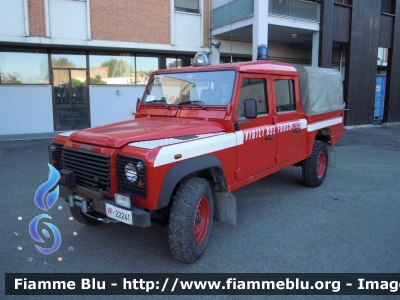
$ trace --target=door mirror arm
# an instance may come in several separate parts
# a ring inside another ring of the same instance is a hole
[[[140,104],[140,98],[137,98],[136,108],[136,112],[137,114]]]

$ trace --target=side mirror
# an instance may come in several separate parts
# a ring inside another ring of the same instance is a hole
[[[254,99],[245,99],[244,104],[244,112],[245,118],[249,119],[253,119],[257,117],[257,101]]]
[[[137,98],[136,108],[136,112],[137,114],[138,110],[140,103],[140,98]]]

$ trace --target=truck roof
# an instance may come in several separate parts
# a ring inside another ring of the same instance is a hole
[[[261,60],[257,61],[233,63],[232,64],[228,63],[215,65],[195,66],[184,67],[180,68],[166,69],[155,71],[157,73],[185,72],[202,71],[220,70],[229,69],[235,69],[239,72],[252,73],[258,73],[286,75],[292,75],[298,76],[298,72],[294,66],[289,64],[265,60]]]

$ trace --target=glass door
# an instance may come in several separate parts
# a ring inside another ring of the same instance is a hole
[[[54,123],[55,131],[69,130],[74,129],[81,129],[90,127],[89,111],[87,87],[86,74],[86,69],[80,69],[60,68],[58,69],[53,69],[53,90],[54,112]]]

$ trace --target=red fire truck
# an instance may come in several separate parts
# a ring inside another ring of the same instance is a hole
[[[49,147],[51,164],[60,172],[60,196],[68,202],[72,214],[77,221],[90,225],[113,222],[119,222],[142,227],[151,226],[152,219],[169,225],[169,245],[173,256],[181,262],[193,263],[201,257],[207,248],[214,219],[235,225],[236,221],[236,201],[231,192],[289,166],[301,166],[305,185],[316,188],[323,183],[328,167],[335,165],[335,151],[333,147],[343,135],[344,106],[341,74],[337,70],[297,66],[269,61],[260,61],[215,65],[208,65],[206,54],[200,53],[195,56],[194,66],[156,71],[150,77],[142,98],[138,100],[135,119],[108,125],[59,134]]]

